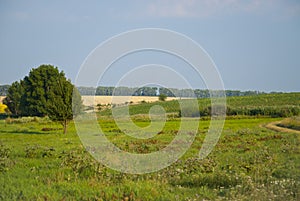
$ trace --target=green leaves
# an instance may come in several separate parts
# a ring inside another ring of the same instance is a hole
[[[12,114],[18,115],[22,113],[20,105],[22,95],[24,94],[24,90],[23,83],[22,81],[18,82],[15,82],[9,87],[7,96],[3,101],[3,103],[7,105],[9,109]]]

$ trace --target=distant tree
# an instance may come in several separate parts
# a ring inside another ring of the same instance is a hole
[[[165,101],[167,98],[168,97],[164,94],[159,94],[159,98],[158,96],[159,100],[160,101]]]
[[[22,96],[24,93],[23,81],[19,81],[21,82],[16,82],[12,83],[12,85],[8,88],[7,92],[7,96],[6,97],[3,101],[4,104],[8,106],[10,112],[14,115],[20,115],[22,112],[20,105],[21,100]]]

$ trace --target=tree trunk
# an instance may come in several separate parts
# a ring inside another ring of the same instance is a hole
[[[67,120],[64,120],[63,123],[63,133],[66,134],[67,132],[67,122],[68,124]]]

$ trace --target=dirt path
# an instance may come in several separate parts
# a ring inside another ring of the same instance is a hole
[[[277,126],[280,122],[281,124],[281,121],[277,121],[275,122],[271,122],[261,126],[264,127],[274,131],[281,132],[292,133],[296,133],[300,134],[300,131],[292,129],[281,127]]]

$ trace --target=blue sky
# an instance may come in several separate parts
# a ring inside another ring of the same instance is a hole
[[[300,1],[294,0],[204,0],[157,0],[149,1],[145,0],[77,1],[8,1],[0,0],[0,63],[1,69],[0,84],[8,84],[21,79],[33,68],[45,63],[58,66],[73,82],[82,63],[89,53],[100,43],[113,36],[132,29],[145,28],[160,28],[169,29],[183,34],[191,38],[202,46],[208,53],[215,63],[223,79],[226,89],[273,91],[300,91]],[[199,84],[195,81],[192,85],[203,87]],[[141,62],[142,58],[135,58]],[[106,85],[110,85],[108,78]]]

